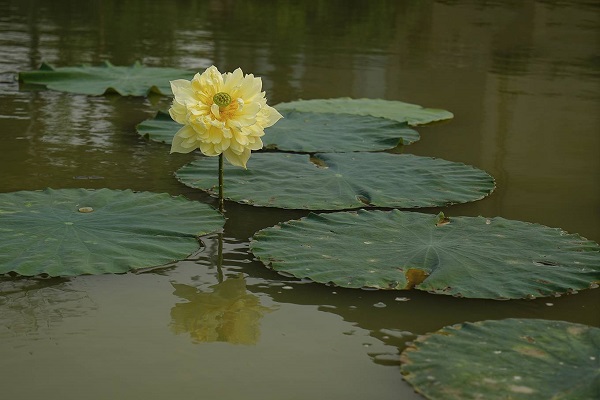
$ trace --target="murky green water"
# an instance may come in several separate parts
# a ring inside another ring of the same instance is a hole
[[[20,90],[15,72],[36,69],[43,60],[58,66],[109,61],[122,66],[140,60],[146,65],[202,69],[214,63],[224,72],[238,67],[262,77],[271,104],[287,100],[349,96],[400,100],[454,111],[455,120],[419,129],[422,139],[406,151],[466,163],[484,169],[495,177],[499,188],[483,201],[444,209],[447,215],[501,216],[562,228],[600,242],[600,62],[598,58],[600,10],[593,1],[474,2],[470,1],[144,1],[0,1],[0,192],[30,189],[83,187],[144,190],[177,194],[208,202],[213,200],[178,183],[171,174],[193,156],[168,153],[168,147],[142,140],[133,127],[169,104],[166,98],[91,97],[47,91]],[[217,286],[217,236],[205,238],[205,249],[165,270],[137,274],[77,277],[72,279],[0,280],[0,399],[162,399],[166,398],[225,399],[418,399],[400,377],[397,355],[414,336],[457,322],[517,317],[558,319],[600,326],[600,290],[591,290],[560,298],[502,302],[448,298],[417,292],[383,292],[339,289],[285,278],[269,271],[248,254],[248,238],[261,227],[303,216],[303,212],[256,208],[228,203],[224,242],[224,284]]]

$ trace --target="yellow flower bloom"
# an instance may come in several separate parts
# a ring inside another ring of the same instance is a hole
[[[188,153],[198,148],[206,156],[216,156],[222,153],[231,164],[246,167],[251,151],[260,149],[263,145],[261,138],[264,134],[264,129],[274,124],[283,117],[279,112],[266,104],[265,92],[261,92],[262,88],[262,80],[251,74],[244,75],[240,67],[231,73],[221,74],[215,66],[211,66],[203,74],[196,74],[191,81],[183,80],[170,81],[174,99],[169,112],[173,120],[183,125],[173,138],[171,152]]]

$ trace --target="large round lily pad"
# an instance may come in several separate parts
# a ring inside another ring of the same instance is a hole
[[[420,337],[401,354],[403,377],[421,394],[429,399],[452,400],[484,399],[489,400],[519,399],[536,400],[559,399],[597,399],[600,392],[600,329],[575,323],[534,319],[508,319],[467,323],[446,327],[434,333]]]
[[[494,189],[494,179],[486,173],[473,167],[440,159],[410,155],[360,152],[356,153],[324,153],[315,155],[312,162],[308,155],[277,153],[257,153],[250,158],[247,170],[225,166],[225,197],[237,202],[262,206],[296,209],[327,210],[359,208],[367,206],[408,208],[438,206],[473,201],[483,198]],[[218,161],[216,157],[205,158],[192,162],[177,171],[176,176],[184,184],[216,195],[218,187],[217,175]]]
[[[285,117],[275,125],[265,130],[265,135],[262,139],[266,149],[303,153],[334,152],[380,151],[394,148],[400,144],[407,145],[419,140],[419,133],[408,127],[407,123],[378,117],[347,114],[311,113],[291,111],[281,113]],[[154,141],[170,144],[176,132],[180,129],[181,125],[173,121],[167,113],[159,112],[154,119],[145,120],[137,126],[138,133]]]
[[[189,79],[193,76],[193,72],[171,68],[146,67],[137,62],[131,66],[115,66],[107,61],[99,66],[56,67],[44,64],[36,71],[24,71],[19,73],[19,80],[26,84],[34,84],[43,85],[52,90],[89,95],[101,95],[107,92],[115,92],[123,96],[144,96],[151,92],[167,95],[172,95],[169,81],[177,79]]]
[[[224,219],[216,210],[205,204],[163,194],[102,189],[97,190],[75,189],[47,190],[41,191],[25,191],[0,194],[0,273],[14,272],[28,276],[47,274],[51,276],[68,276],[86,274],[121,273],[129,270],[165,264],[185,257],[198,248],[198,236],[220,229],[224,223]]]
[[[545,226],[500,218],[466,217],[449,218],[413,212],[362,210],[356,212],[342,212],[326,214],[312,214],[305,218],[262,230],[255,234],[251,247],[252,252],[269,267],[298,277],[350,288],[407,289],[414,288],[434,293],[461,297],[498,299],[525,298],[554,295],[595,286],[600,280],[600,245],[579,236]]]
[[[419,105],[412,104],[399,101],[394,101],[379,99],[368,99],[334,98],[332,99],[321,99],[303,100],[281,103],[275,106],[278,110],[283,111],[295,110],[305,112],[338,113],[344,113],[362,115],[369,115],[391,119],[403,122],[407,122],[411,125],[421,125],[437,121],[445,120],[453,118],[453,114],[447,110],[426,108]]]

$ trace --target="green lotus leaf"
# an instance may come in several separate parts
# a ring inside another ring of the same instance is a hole
[[[433,293],[472,298],[507,299],[552,296],[597,285],[600,280],[600,245],[577,235],[545,226],[500,218],[466,217],[449,218],[416,212],[361,210],[357,212],[341,212],[325,214],[312,214],[302,219],[288,222],[256,232],[250,248],[261,261],[272,269],[322,283],[329,283],[348,288],[406,289],[415,288]]]
[[[182,125],[174,121],[173,120],[168,113],[159,111],[154,118],[146,120],[137,125],[136,128],[138,134],[151,140],[156,142],[165,143],[170,145],[174,136],[182,126]]]
[[[453,114],[448,111],[440,109],[423,108],[422,106],[398,101],[394,101],[379,99],[367,99],[336,98],[332,99],[321,99],[303,100],[281,103],[275,106],[278,110],[283,111],[295,110],[305,112],[338,113],[344,113],[362,115],[370,115],[395,120],[401,122],[406,122],[410,125],[422,125],[437,121],[445,120],[453,118]]]
[[[378,151],[394,148],[400,144],[407,145],[419,140],[419,133],[409,128],[407,123],[377,117],[346,114],[292,112],[282,112],[284,118],[273,126],[266,129],[263,141],[266,149],[305,153],[334,152]],[[181,125],[173,121],[167,113],[159,112],[154,119],[146,120],[137,126],[138,133],[152,140],[170,144],[175,133],[180,129]]]
[[[193,72],[171,68],[146,67],[137,62],[131,66],[114,66],[109,62],[105,62],[99,66],[55,67],[43,63],[38,71],[27,71],[19,73],[19,80],[26,84],[32,84],[43,85],[50,89],[58,91],[90,95],[100,95],[110,92],[115,92],[123,96],[146,96],[150,91],[165,95],[172,95],[169,81],[177,79],[191,79]]]
[[[401,370],[405,380],[411,384],[417,392],[429,399],[457,400],[482,399],[490,400],[519,399],[536,400],[559,399],[597,399],[600,392],[600,329],[584,325],[566,322],[535,319],[508,319],[465,323],[447,327],[428,335],[421,336],[402,352],[401,358],[402,364]]]
[[[273,126],[265,130],[263,141],[266,148],[287,151],[308,153],[323,152],[379,151],[393,148],[400,144],[411,144],[419,139],[419,133],[409,128],[407,123],[384,118],[363,115],[283,111],[284,119]]]
[[[198,236],[221,229],[225,220],[216,210],[205,204],[163,194],[102,189],[97,190],[75,189],[47,190],[41,191],[25,191],[0,194],[0,274],[12,272],[27,276],[42,274],[53,276],[69,276],[86,274],[121,273],[135,269],[165,264],[183,258],[198,249]]]
[[[225,165],[225,197],[237,202],[262,206],[296,209],[327,210],[359,208],[367,206],[408,208],[438,206],[473,201],[483,198],[494,189],[494,180],[485,172],[463,164],[427,157],[381,153],[358,152],[354,153],[318,153],[312,159],[307,155],[279,153],[257,153],[250,158],[247,170]],[[217,179],[218,161],[216,157],[203,157],[179,169],[175,175],[185,185],[204,190],[213,195],[217,193],[218,184]]]

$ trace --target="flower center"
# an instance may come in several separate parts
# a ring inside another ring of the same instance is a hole
[[[232,101],[232,99],[230,95],[224,92],[218,92],[220,93],[216,93],[213,97],[213,102],[220,107],[225,107],[229,105]]]

